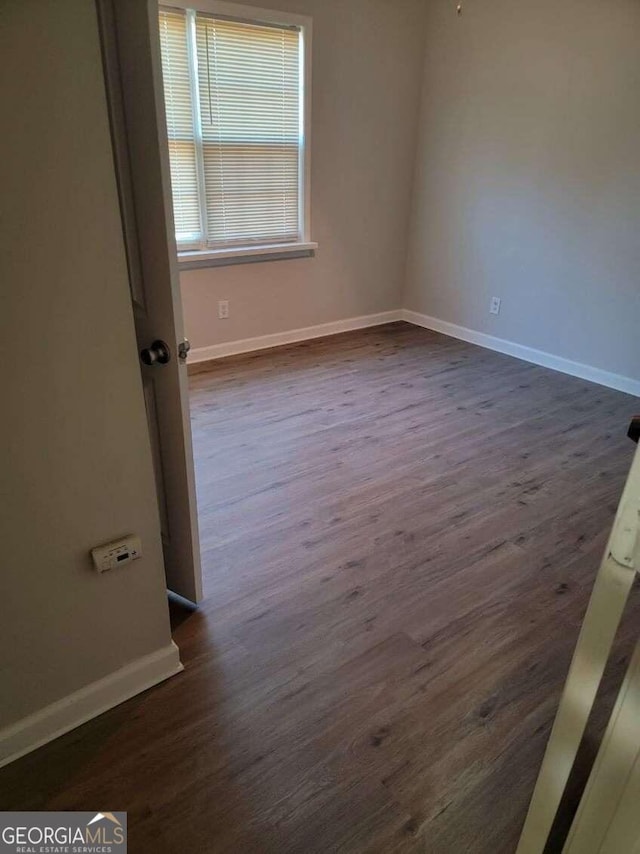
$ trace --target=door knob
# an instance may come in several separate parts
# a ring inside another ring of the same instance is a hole
[[[149,348],[143,349],[140,353],[141,360],[144,364],[149,366],[156,365],[163,365],[169,362],[171,354],[168,346],[163,340],[155,340]]]
[[[191,347],[190,343],[188,339],[184,339],[178,346],[178,358],[183,362],[187,361],[187,357]]]

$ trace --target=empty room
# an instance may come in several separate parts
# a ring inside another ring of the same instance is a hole
[[[280,854],[636,854],[640,849],[640,596],[635,579],[640,563],[640,4],[635,0],[135,0],[4,0],[0,5],[3,195],[1,336],[3,355],[0,672],[0,852]]]

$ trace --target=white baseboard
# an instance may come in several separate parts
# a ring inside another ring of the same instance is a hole
[[[219,344],[206,347],[193,349],[189,355],[189,364],[195,364],[234,355],[242,354],[292,343],[300,342],[344,332],[376,326],[403,319],[401,310],[393,310],[375,314],[357,317],[321,324],[314,326]]]
[[[410,310],[404,309],[400,312],[402,320],[424,328],[529,362],[640,397],[640,381],[632,378],[605,371],[594,367],[496,337]]]
[[[380,313],[352,318],[289,331],[233,341],[192,350],[189,356],[189,365],[195,365],[233,355],[238,355],[354,330],[372,327],[400,320],[498,352],[640,397],[640,380],[613,373],[461,326],[407,309],[398,309]]]
[[[183,670],[177,646],[171,641],[169,645],[139,659],[28,716],[0,731],[0,768],[151,687]]]

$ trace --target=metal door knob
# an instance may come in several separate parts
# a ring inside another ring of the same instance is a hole
[[[141,360],[144,364],[150,366],[167,364],[170,360],[170,350],[165,341],[157,340],[152,343],[150,347],[143,349],[140,353]]]
[[[178,358],[183,362],[187,361],[187,357],[191,347],[190,343],[188,339],[184,339],[178,346]]]

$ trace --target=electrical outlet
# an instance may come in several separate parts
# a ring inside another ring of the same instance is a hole
[[[218,315],[219,319],[229,319],[229,300],[218,300]]]
[[[496,315],[500,315],[501,302],[501,298],[495,296],[491,298],[490,305],[490,313]]]

